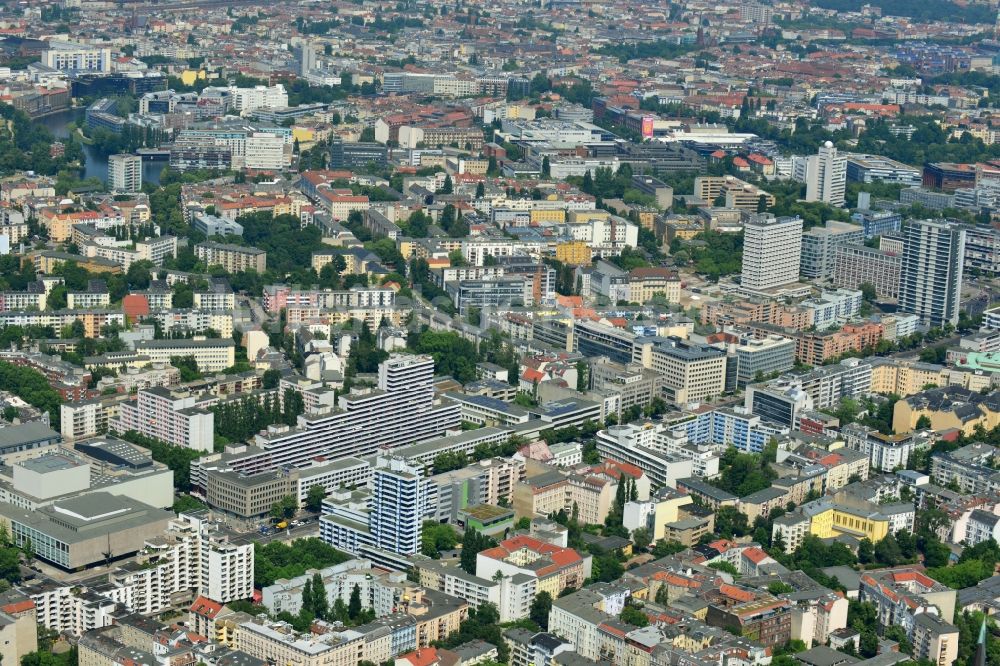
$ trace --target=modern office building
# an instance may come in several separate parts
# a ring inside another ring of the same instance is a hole
[[[847,181],[866,183],[881,182],[901,184],[907,187],[917,187],[921,185],[922,177],[920,169],[883,156],[864,154],[845,154]]]
[[[905,239],[902,259],[899,295],[899,307],[901,311],[918,315],[924,323],[933,326],[942,326],[948,323],[957,324],[961,305],[961,294],[965,253],[966,231],[956,223],[932,220],[915,220],[908,223],[904,231]]]
[[[689,342],[676,337],[668,337],[660,344],[653,347],[650,354],[650,368],[663,377],[664,395],[675,404],[681,404],[706,400],[721,395],[725,390],[726,368],[727,357],[725,351],[712,347]]]
[[[884,210],[862,210],[852,214],[851,220],[862,225],[864,236],[867,239],[885,234],[897,232],[900,230],[902,222],[902,215],[896,211]]]
[[[481,310],[485,308],[501,306],[529,306],[533,305],[532,284],[523,277],[500,277],[488,280],[465,280],[447,284],[447,291],[458,309],[460,314],[465,315],[474,308]]]
[[[660,180],[652,176],[641,174],[633,175],[632,182],[632,186],[644,194],[654,197],[658,206],[665,210],[671,207],[673,200],[673,188]]]
[[[348,169],[363,168],[371,164],[378,166],[383,166],[387,163],[388,155],[388,150],[385,145],[375,142],[346,142],[336,137],[330,144],[330,161],[329,165],[331,169]]]
[[[759,218],[750,220],[745,224],[744,249],[743,255],[741,285],[744,290],[759,291],[771,289],[795,282],[799,279],[802,241],[803,220],[797,217],[773,218]]]
[[[847,161],[845,157],[839,154],[832,142],[828,141],[818,149],[818,155],[807,157],[805,178],[806,186],[806,202],[822,202],[841,207],[844,203],[847,172]]]
[[[862,245],[864,240],[862,227],[852,224],[829,220],[824,227],[813,227],[802,234],[801,257],[801,276],[812,279],[826,279],[832,277],[835,267],[838,248],[845,245]]]
[[[114,192],[131,193],[140,191],[142,186],[142,159],[139,155],[127,154],[115,154],[108,157],[108,186]]]
[[[733,357],[727,362],[735,365],[736,387],[743,388],[748,384],[773,374],[788,371],[794,366],[795,352],[796,345],[793,339],[775,335],[764,338],[750,338],[735,346]]]
[[[589,358],[604,356],[618,363],[627,363],[632,361],[635,335],[624,329],[593,321],[581,320],[572,327],[572,341],[574,349]]]
[[[744,408],[753,414],[760,416],[765,420],[792,428],[796,428],[801,412],[815,408],[812,399],[798,384],[776,384],[774,385],[751,385],[747,387]]]
[[[975,187],[977,174],[975,164],[967,164],[939,162],[925,164],[923,168],[922,183],[924,188],[942,190],[949,193],[964,187]]]

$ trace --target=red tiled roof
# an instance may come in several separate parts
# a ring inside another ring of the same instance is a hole
[[[759,548],[753,547],[745,550],[741,555],[756,564],[759,564],[770,556],[768,554]]]
[[[728,584],[722,584],[719,588],[720,593],[735,600],[743,602],[753,601],[754,597],[753,593]]]
[[[189,610],[192,612],[210,619],[214,619],[221,610],[223,606],[221,603],[214,601],[203,596],[199,596]]]
[[[2,606],[0,609],[7,613],[12,614],[22,613],[35,608],[35,603],[30,598],[22,601],[13,602]]]
[[[430,666],[438,662],[438,656],[436,648],[431,647],[427,647],[400,656],[396,659],[408,661],[413,666]]]

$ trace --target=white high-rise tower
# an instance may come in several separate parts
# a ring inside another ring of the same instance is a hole
[[[832,142],[828,141],[818,151],[817,155],[809,157],[806,174],[806,202],[818,201],[841,207],[845,201],[846,177],[846,158],[839,154]]]
[[[766,290],[797,282],[799,277],[802,237],[803,219],[796,217],[761,218],[748,221],[744,227],[744,244],[741,285],[744,289],[754,291]]]

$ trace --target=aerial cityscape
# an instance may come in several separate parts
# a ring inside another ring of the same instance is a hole
[[[1000,666],[1000,0],[620,0],[396,0],[0,0],[0,661],[12,666]]]

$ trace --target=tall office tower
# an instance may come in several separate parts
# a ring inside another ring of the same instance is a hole
[[[304,76],[308,74],[316,68],[316,52],[313,43],[303,43],[300,48],[300,57],[299,61],[300,67],[300,76]]]
[[[844,156],[839,155],[832,142],[828,141],[818,150],[818,155],[808,157],[806,173],[806,202],[820,201],[836,206],[842,206],[845,201],[847,162]]]
[[[965,230],[955,223],[931,220],[916,220],[909,222],[905,228],[899,292],[899,309],[919,316],[924,323],[933,326],[942,326],[948,323],[957,324],[959,316],[966,234]]]
[[[373,479],[371,511],[369,515],[369,529],[375,547],[391,552],[406,555],[419,553],[421,546],[421,529],[429,498],[429,483],[422,475],[422,468],[398,457],[380,456],[377,461]]]
[[[108,157],[108,185],[114,192],[140,192],[142,184],[142,159],[139,155],[125,154],[116,154]]]
[[[803,220],[797,217],[785,217],[783,218],[759,218],[748,221],[745,225],[744,246],[741,284],[744,289],[757,291],[769,289],[799,281]]]

